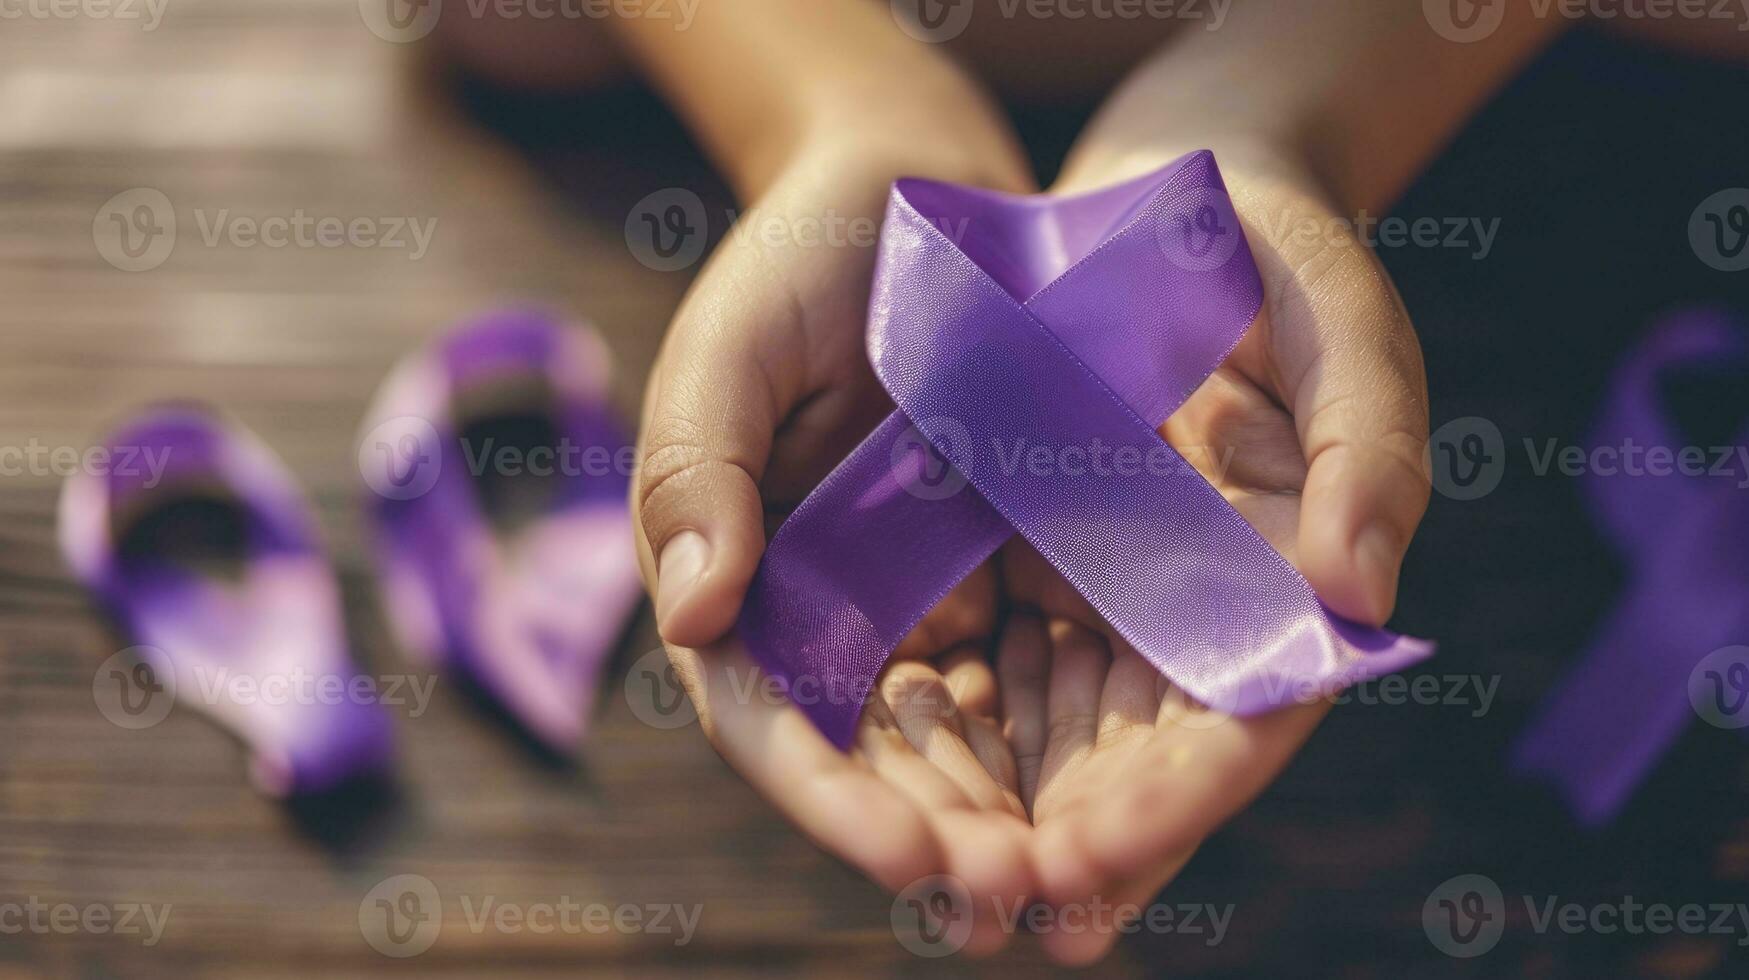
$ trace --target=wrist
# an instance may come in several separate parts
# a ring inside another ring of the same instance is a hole
[[[1028,161],[1014,132],[983,94],[957,75],[951,79],[914,78],[902,88],[873,92],[850,84],[817,94],[792,107],[785,118],[766,128],[765,137],[746,146],[731,175],[742,200],[759,198],[781,179],[803,172],[815,173],[824,186],[854,187],[874,181],[882,188],[901,177],[923,177],[1022,193],[1037,190]]]
[[[1210,150],[1231,190],[1236,181],[1250,191],[1272,188],[1327,199],[1333,206],[1342,206],[1330,182],[1315,163],[1313,156],[1301,141],[1281,136],[1268,136],[1224,130],[1175,130],[1151,133],[1144,139],[1111,144],[1089,139],[1076,149],[1051,189],[1054,194],[1083,193],[1122,182],[1157,169],[1186,154],[1201,150]]]

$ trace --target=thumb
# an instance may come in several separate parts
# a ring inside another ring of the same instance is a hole
[[[793,400],[772,389],[789,372],[767,361],[753,333],[719,321],[708,325],[682,311],[665,342],[646,395],[632,502],[641,565],[654,602],[658,631],[669,644],[696,648],[716,641],[732,627],[765,545],[764,514],[758,482],[767,464],[777,423]]]
[[[1401,562],[1429,501],[1430,483],[1424,452],[1428,431],[1426,385],[1420,350],[1406,313],[1370,252],[1347,248],[1338,262],[1365,264],[1366,268],[1318,277],[1302,295],[1304,302],[1274,312],[1284,320],[1274,346],[1285,377],[1298,379],[1288,394],[1308,469],[1303,494],[1298,550],[1302,571],[1325,604],[1344,617],[1372,625],[1382,625],[1394,608]]]

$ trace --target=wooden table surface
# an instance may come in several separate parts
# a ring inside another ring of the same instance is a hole
[[[353,437],[368,396],[396,357],[470,312],[530,299],[589,315],[613,341],[628,411],[687,275],[648,270],[628,252],[621,227],[633,201],[669,185],[723,195],[649,99],[519,109],[446,90],[413,54],[364,30],[355,0],[174,0],[157,31],[99,20],[0,22],[0,446],[85,446],[134,406],[168,397],[208,400],[256,430],[289,462],[311,495],[344,582],[356,648],[377,673],[412,672],[385,633],[362,551]],[[578,769],[545,766],[444,682],[422,717],[400,717],[400,799],[343,838],[253,793],[234,742],[186,710],[143,732],[110,725],[93,705],[92,674],[118,646],[63,570],[52,541],[58,477],[40,472],[0,477],[0,902],[169,904],[171,917],[157,946],[114,934],[0,935],[0,976],[417,975],[627,974],[1029,975],[1048,971],[1029,940],[987,964],[918,960],[893,940],[887,896],[806,843],[722,765],[694,726],[663,732],[638,721],[623,682],[627,664],[655,645],[646,613],[620,653]],[[1735,949],[1730,937],[1537,936],[1517,918],[1498,951],[1473,962],[1443,957],[1422,933],[1422,902],[1455,873],[1489,873],[1511,894],[1691,901],[1749,898],[1743,745],[1722,732],[1692,732],[1616,830],[1581,836],[1546,798],[1501,774],[1503,748],[1562,660],[1575,654],[1622,580],[1564,484],[1520,479],[1475,507],[1438,502],[1408,570],[1400,621],[1446,642],[1435,673],[1503,678],[1496,710],[1343,708],[1265,799],[1211,842],[1166,900],[1234,903],[1232,933],[1216,948],[1180,935],[1128,940],[1098,973],[1195,975],[1726,975]],[[1578,206],[1506,230],[1487,269],[1450,255],[1389,257],[1428,339],[1440,418],[1489,413],[1509,432],[1580,433],[1609,361],[1663,298],[1611,285],[1630,273],[1598,258],[1626,235]],[[543,935],[469,930],[461,901],[701,905],[698,936],[684,947],[657,935]],[[208,246],[191,215],[236,214],[436,219],[430,251]],[[1485,136],[1468,138],[1405,209],[1464,199],[1481,214],[1517,214],[1525,197],[1567,186],[1560,167],[1620,138],[1604,119],[1580,124],[1567,157],[1530,154],[1529,191],[1468,177],[1511,159]],[[360,934],[359,905],[374,884],[399,873],[428,877],[444,896],[443,933],[430,951],[406,961],[378,955]],[[137,187],[163,191],[185,223],[169,260],[148,272],[119,271],[98,254],[92,224],[112,196]],[[1596,344],[1528,343],[1516,375],[1470,342],[1524,343],[1518,326],[1562,290],[1592,296],[1568,315],[1596,318]],[[1520,134],[1596,80],[1587,66],[1624,55],[1609,45],[1566,54],[1496,126]],[[1672,255],[1661,284],[1749,307],[1744,286]],[[1694,78],[1655,56],[1648,67],[1701,90],[1745,95],[1742,77],[1721,68]],[[1610,169],[1596,193],[1632,195],[1642,176]],[[1706,139],[1662,133],[1653,141],[1705,155]],[[1692,178],[1695,188],[1729,186],[1726,161]],[[1743,136],[1713,135],[1743,177]],[[1548,265],[1562,244],[1584,252]]]

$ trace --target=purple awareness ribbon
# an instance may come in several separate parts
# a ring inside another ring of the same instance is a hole
[[[1262,307],[1262,282],[1211,154],[1202,150],[1128,183],[1070,198],[1023,197],[922,180],[897,182],[890,199],[872,291],[867,343],[874,370],[898,408],[799,505],[771,540],[742,610],[737,630],[753,655],[836,746],[850,746],[865,697],[893,649],[929,609],[1016,532],[1023,536],[1164,676],[1202,704],[1244,716],[1401,669],[1430,655],[1432,644],[1343,621],[1324,608],[1304,579],[1155,431],[1233,350]]]
[[[251,773],[259,788],[276,797],[327,792],[356,779],[372,779],[387,772],[394,756],[393,726],[381,703],[355,694],[367,681],[348,649],[339,584],[322,550],[315,518],[292,473],[257,436],[201,407],[165,405],[144,411],[119,428],[105,443],[108,459],[121,461],[104,473],[82,472],[67,480],[57,516],[60,547],[76,579],[89,589],[136,647],[134,687],[205,712],[251,747]],[[242,565],[236,582],[201,574],[154,549],[124,550],[125,531],[143,516],[178,500],[214,497],[234,507],[241,525]]]
[[[1600,626],[1591,647],[1545,701],[1512,750],[1513,771],[1550,780],[1585,825],[1598,826],[1612,819],[1659,759],[1698,715],[1723,728],[1749,726],[1749,649],[1730,645],[1746,643],[1749,627],[1743,604],[1749,581],[1740,553],[1741,542],[1749,541],[1749,506],[1734,470],[1730,479],[1697,472],[1592,474],[1583,487],[1597,522],[1632,568],[1625,598]],[[1749,363],[1749,335],[1720,314],[1694,312],[1672,318],[1653,332],[1618,368],[1592,438],[1593,446],[1679,447],[1684,443],[1661,403],[1660,381],[1671,371],[1688,367]]]

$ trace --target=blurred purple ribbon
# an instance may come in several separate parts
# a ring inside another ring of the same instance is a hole
[[[874,370],[899,408],[820,484],[774,535],[743,608],[738,630],[751,652],[836,746],[849,747],[865,697],[891,652],[923,615],[1015,532],[1023,536],[1148,660],[1192,698],[1221,710],[1246,715],[1400,669],[1429,655],[1431,644],[1342,621],[1322,606],[1304,579],[1155,431],[1232,351],[1262,307],[1261,279],[1211,154],[1203,150],[1128,183],[1073,198],[1022,197],[920,180],[901,180],[892,191],[874,280],[867,343]]]
[[[1626,597],[1600,627],[1591,648],[1549,696],[1513,749],[1513,770],[1550,779],[1583,823],[1597,826],[1610,820],[1697,714],[1722,728],[1749,725],[1749,648],[1737,647],[1748,635],[1749,568],[1743,563],[1742,546],[1749,541],[1749,489],[1690,467],[1664,476],[1593,473],[1584,486],[1597,522],[1631,567]],[[1662,403],[1660,383],[1668,373],[1685,368],[1749,364],[1749,335],[1722,314],[1695,312],[1674,317],[1658,327],[1618,368],[1591,441],[1594,446],[1680,447],[1685,443]]]

